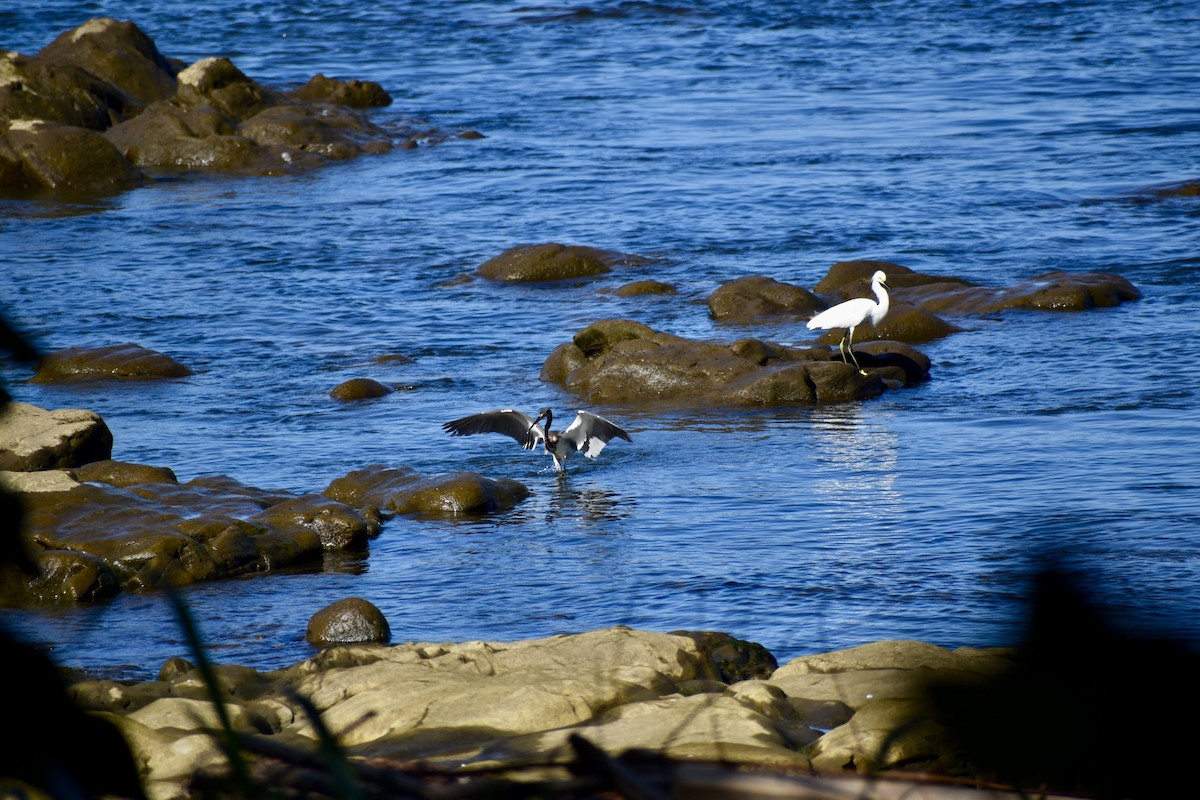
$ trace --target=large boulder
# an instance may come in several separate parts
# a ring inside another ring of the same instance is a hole
[[[909,385],[928,376],[929,362],[923,355],[901,343],[886,343],[887,350],[857,355],[867,375],[836,358],[836,352],[826,348],[800,349],[753,339],[738,340],[728,345],[692,340],[656,331],[643,324],[626,320],[602,320],[577,333],[571,342],[558,346],[544,362],[541,376],[599,404],[662,402],[690,405],[764,405],[850,401],[871,398],[892,387]]]
[[[114,87],[143,106],[155,101],[169,99],[176,91],[175,76],[179,68],[159,52],[153,41],[134,22],[103,18],[96,18],[60,35],[38,53],[38,59],[53,65],[68,65],[76,67]]]
[[[46,410],[26,403],[9,402],[0,406],[0,470],[17,471],[57,470],[62,468],[75,467],[110,458],[113,441],[111,432],[100,416],[91,411],[76,409]]]
[[[6,131],[0,129],[0,175],[11,189],[42,190],[84,194],[117,191],[131,188],[143,182],[143,174],[125,159],[113,144],[97,131],[38,120],[14,120],[9,123]]]

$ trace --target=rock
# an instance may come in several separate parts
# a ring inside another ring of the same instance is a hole
[[[250,523],[273,529],[285,530],[308,529],[316,532],[323,550],[334,551],[355,551],[365,549],[370,538],[378,534],[379,526],[367,520],[355,509],[317,494],[308,494],[275,504],[247,519]]]
[[[319,733],[296,697],[305,696],[350,757],[382,764],[418,761],[468,780],[474,771],[529,780],[527,765],[587,764],[575,754],[590,747],[608,755],[597,757],[618,767],[660,765],[675,773],[682,765],[654,762],[653,756],[726,764],[725,776],[754,777],[756,766],[805,773],[805,787],[777,787],[779,796],[892,796],[893,778],[876,775],[876,770],[916,770],[919,782],[907,783],[895,795],[944,790],[954,798],[972,790],[931,783],[929,775],[988,780],[961,752],[925,698],[886,689],[904,683],[914,687],[947,677],[957,685],[966,674],[981,680],[1008,651],[948,650],[917,642],[882,642],[791,661],[785,681],[752,679],[728,685],[706,677],[713,665],[694,638],[618,627],[514,642],[411,643],[330,646],[303,662],[268,674],[228,665],[217,666],[219,689],[236,730],[309,751]],[[115,720],[144,766],[144,775],[155,796],[181,796],[197,769],[220,764],[195,736],[217,722],[198,671],[192,670],[140,685],[85,680],[70,689],[80,707]],[[818,679],[832,692],[839,681],[861,693],[874,682],[877,690],[852,705],[793,694],[788,681]],[[871,786],[838,778],[869,773]],[[1036,718],[1021,717],[1013,725],[1036,726]],[[650,782],[662,772],[638,772]]]
[[[344,81],[329,78],[322,74],[317,74],[302,86],[288,93],[288,96],[311,103],[331,103],[356,108],[380,107],[392,104],[392,98],[377,82],[356,80]]]
[[[111,432],[100,416],[90,411],[65,409],[50,411],[25,403],[9,402],[0,409],[0,470],[34,471],[78,467],[110,457],[113,441]]]
[[[356,378],[341,383],[330,392],[331,397],[339,401],[349,402],[382,397],[392,393],[393,389],[377,381],[367,378]]]
[[[91,348],[78,347],[52,352],[44,357],[37,371],[30,381],[34,383],[56,383],[86,380],[115,379],[156,379],[185,377],[193,374],[192,370],[170,357],[158,352],[133,344],[121,344]]]
[[[518,282],[560,280],[595,276],[610,272],[613,267],[620,264],[645,264],[649,261],[641,257],[590,247],[553,243],[534,245],[518,245],[483,263],[475,272],[489,280]]]
[[[13,573],[0,580],[0,599],[12,602],[77,602],[111,596],[119,591],[153,588],[169,583],[185,584],[252,572],[263,572],[321,558],[326,551],[361,550],[378,530],[378,523],[349,507],[318,495],[297,496],[254,489],[230,480],[206,479],[180,484],[160,468],[104,462],[82,471],[83,476],[111,482],[79,483],[63,470],[28,474],[40,478],[51,473],[62,476],[49,487],[17,486],[25,509],[24,536],[39,571],[32,578]]]
[[[909,357],[909,348],[900,346],[894,357],[886,349],[861,360],[868,376],[837,360],[828,349],[807,350],[743,338],[729,345],[695,341],[655,331],[641,323],[625,320],[602,320],[577,333],[572,342],[557,347],[543,364],[541,379],[559,384],[597,404],[663,402],[696,405],[762,405],[860,400],[880,395],[886,388],[884,378],[909,385],[928,376],[920,374],[920,360]],[[911,367],[910,374],[900,364]]]
[[[375,605],[361,598],[354,597],[338,601],[316,612],[309,620],[305,637],[308,642],[318,646],[351,643],[386,643],[390,638],[390,628],[385,617]]]
[[[8,163],[1,171],[12,189],[49,190],[82,194],[123,190],[135,187],[145,181],[142,173],[125,159],[112,143],[96,131],[38,120],[17,120],[10,123],[0,142],[0,159]]]
[[[642,280],[631,282],[621,286],[612,291],[613,296],[626,297],[650,295],[677,295],[677,289],[672,285],[658,280]]]
[[[770,677],[778,666],[776,660],[762,645],[735,638],[724,632],[709,632],[675,631],[671,635],[682,635],[693,639],[700,647],[702,652],[711,663],[716,677],[727,684],[746,680]]]
[[[13,52],[0,52],[0,131],[7,127],[4,123],[39,120],[66,126],[102,131],[119,121],[135,115],[139,109],[137,102],[127,94],[83,69],[69,64],[55,63]],[[6,181],[4,185],[14,185]]]
[[[878,771],[905,766],[922,768],[934,772],[943,772],[958,765],[949,757],[953,752],[953,743],[947,740],[944,730],[930,717],[928,706],[923,703],[896,699],[875,699],[863,705],[848,722],[824,734],[807,751],[814,769],[831,773],[843,770],[853,770],[861,774],[873,774]]]
[[[527,487],[511,479],[489,479],[471,471],[424,477],[409,468],[390,468],[383,465],[372,465],[334,481],[322,492],[325,496],[361,509],[373,508],[396,513],[436,514],[464,514],[508,510],[529,495]]]
[[[993,648],[982,649],[966,648],[951,650],[924,642],[905,640],[883,640],[847,649],[794,659],[776,671],[775,677],[814,673],[825,674],[867,669],[950,669],[987,674],[995,674],[1010,666],[1013,651],[1009,649]]]
[[[812,293],[798,286],[781,282],[763,275],[752,275],[736,279],[720,286],[709,295],[707,302],[712,316],[720,321],[744,323],[768,318],[779,319],[807,320],[824,308],[824,303]]]
[[[961,278],[920,274],[900,265],[878,261],[848,261],[833,265],[824,279],[816,285],[816,291],[834,302],[866,294],[870,276],[878,268],[887,273],[893,299],[900,306],[913,306],[932,314],[969,315],[988,314],[1012,308],[1043,310],[1085,310],[1090,308],[1109,307],[1140,298],[1141,292],[1125,279],[1113,274],[1088,272],[1080,273],[1050,272],[1006,288],[983,287]],[[881,336],[919,343],[922,339],[889,334],[887,326],[895,307],[881,327]],[[921,321],[920,326],[934,330],[929,321]]]
[[[176,91],[175,75],[179,69],[161,54],[152,40],[135,23],[107,18],[95,18],[72,30],[62,34],[39,52],[38,58],[51,64],[66,64],[79,68],[121,91],[143,106],[155,101],[170,99]]]
[[[110,460],[102,460],[86,464],[75,472],[78,481],[104,483],[118,487],[124,487],[154,483],[179,483],[173,471],[165,467],[157,467]]]

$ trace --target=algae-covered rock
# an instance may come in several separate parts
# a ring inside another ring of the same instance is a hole
[[[43,358],[36,373],[30,380],[35,383],[53,383],[108,379],[160,379],[185,377],[193,374],[192,370],[169,356],[134,344],[120,344],[100,347],[76,347],[53,352]]]
[[[143,182],[144,176],[135,166],[128,162],[112,143],[101,134],[93,130],[38,120],[19,120],[11,122],[7,131],[0,131],[0,147],[12,155],[1,157],[10,164],[2,172],[11,176],[10,188],[81,193],[105,192],[129,189]]]
[[[316,74],[307,83],[289,92],[287,96],[313,103],[330,103],[355,108],[381,107],[392,104],[392,98],[380,84],[372,81],[352,80],[346,81],[330,78],[322,74]]]
[[[343,382],[330,391],[330,396],[334,399],[345,402],[350,402],[368,399],[374,399],[386,396],[394,391],[391,387],[369,378],[356,378]]]
[[[736,279],[720,286],[709,295],[707,302],[712,316],[716,319],[728,322],[746,322],[767,319],[808,319],[824,307],[822,301],[811,292],[801,287],[778,281],[765,275],[752,275]]]
[[[393,468],[382,465],[371,465],[334,481],[324,490],[323,495],[358,508],[372,508],[394,513],[413,514],[466,514],[508,510],[527,497],[530,491],[522,483],[509,479],[490,479],[473,472],[462,472],[424,477],[409,467]]]
[[[546,281],[590,277],[610,272],[615,265],[643,264],[648,262],[642,257],[591,247],[553,243],[516,246],[485,262],[476,270],[478,274],[491,280],[515,282]]]
[[[304,638],[310,643],[320,646],[336,644],[374,642],[385,643],[390,639],[390,628],[386,619],[377,606],[362,598],[352,597],[338,601],[323,608],[310,617]]]
[[[628,320],[600,320],[576,334],[572,342],[557,346],[542,366],[541,378],[561,385],[597,404],[618,404],[651,402],[690,405],[762,405],[859,400],[877,396],[891,385],[909,385],[928,376],[928,360],[918,361],[907,357],[906,353],[865,353],[860,360],[867,374],[834,358],[835,352],[826,348],[804,349],[746,339],[727,344],[692,340],[653,330],[644,324]],[[907,345],[895,344],[897,350],[908,351]]]

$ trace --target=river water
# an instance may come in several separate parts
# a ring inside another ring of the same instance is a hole
[[[37,386],[10,364],[4,378],[18,401],[100,412],[114,433],[114,458],[171,467],[182,480],[217,473],[260,487],[307,493],[365,464],[409,465],[424,473],[470,470],[524,482],[534,494],[512,512],[466,519],[392,519],[364,558],[304,571],[215,582],[185,593],[217,660],[275,669],[309,656],[303,630],[311,613],[344,596],[364,596],[385,612],[396,640],[520,639],[622,624],[655,630],[718,629],[762,643],[780,659],[888,638],[915,638],[947,646],[1007,644],[1019,635],[1030,571],[1048,549],[1063,552],[1104,606],[1200,645],[1200,422],[1197,417],[1200,198],[1153,195],[1200,172],[1200,106],[1196,95],[1200,21],[1190,3],[704,2],[669,6],[640,2],[553,6],[474,2],[50,2],[0,10],[0,46],[30,53],[93,15],[135,20],[172,58],[226,55],[260,83],[287,88],[317,74],[379,81],[397,101],[374,115],[486,135],[364,158],[296,177],[188,177],[89,202],[0,201],[0,309],[44,349],[136,342],[194,367],[195,377],[157,384]],[[742,409],[600,409],[633,433],[562,477],[503,437],[446,438],[441,422],[487,408],[553,406],[561,417],[580,402],[537,377],[549,351],[598,318],[631,318],[689,338],[809,340],[802,325],[730,326],[711,321],[704,300],[721,282],[756,272],[811,288],[835,261],[869,257],[1000,287],[1055,269],[1121,273],[1144,292],[1142,301],[1083,313],[1021,312],[953,320],[966,331],[922,347],[934,363],[930,382],[858,405]],[[65,664],[119,677],[151,678],[165,659],[188,652],[162,597],[130,593],[90,607],[0,611],[3,622]],[[452,280],[514,245],[552,241],[609,248],[658,258],[589,284],[514,286]],[[405,386],[380,401],[340,405],[327,392],[353,376]],[[677,286],[678,296],[623,298],[597,291],[651,276]],[[396,352],[413,363],[373,363]]]

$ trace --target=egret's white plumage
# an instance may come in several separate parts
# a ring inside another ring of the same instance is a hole
[[[574,420],[563,432],[550,431],[553,416],[550,408],[542,410],[535,419],[517,410],[505,409],[478,413],[442,424],[443,429],[455,436],[489,433],[499,433],[512,437],[525,449],[531,450],[543,442],[545,451],[552,456],[556,470],[565,471],[567,458],[573,451],[581,451],[586,457],[595,458],[612,438],[620,438],[633,442],[628,433],[618,426],[604,418],[590,412],[579,410]],[[539,423],[545,419],[544,429]]]
[[[847,329],[838,346],[844,362],[849,363],[846,358],[846,346],[848,338],[850,347],[850,357],[861,373],[866,374],[859,365],[852,351],[854,329],[868,320],[872,327],[878,325],[887,315],[890,305],[886,275],[883,271],[877,271],[872,275],[871,288],[877,300],[866,298],[855,298],[838,304],[813,317],[807,324],[807,329]]]

